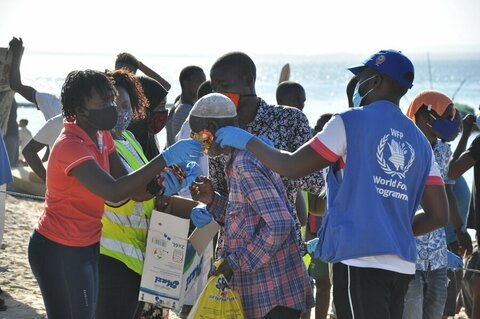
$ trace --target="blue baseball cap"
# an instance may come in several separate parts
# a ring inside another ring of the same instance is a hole
[[[357,76],[365,66],[376,70],[390,78],[398,82],[405,87],[409,89],[414,85],[410,80],[410,78],[413,82],[414,71],[414,67],[411,61],[399,51],[393,50],[381,50],[371,56],[360,65],[354,66],[347,69]]]

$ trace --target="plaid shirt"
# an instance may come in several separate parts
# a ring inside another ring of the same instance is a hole
[[[293,152],[310,140],[312,136],[308,121],[304,113],[292,107],[268,105],[263,99],[259,98],[259,105],[257,113],[254,120],[246,126],[245,130],[257,136],[263,135],[269,138],[273,142],[275,147],[282,150]],[[315,194],[320,194],[325,185],[322,170],[295,180],[283,177],[282,180],[286,190],[288,200],[293,208],[296,229],[299,235],[301,227],[296,214],[295,205],[296,196],[299,189]],[[219,210],[226,207],[227,198],[223,196],[228,195],[225,173],[226,159],[222,156],[215,158],[209,158],[209,178],[213,181],[214,188],[217,192],[209,209]],[[301,238],[302,251],[305,252]],[[219,246],[221,246],[221,239],[219,239]]]
[[[276,306],[284,306],[303,311],[313,306],[313,287],[302,259],[295,226],[295,217],[279,175],[266,168],[261,162],[248,152],[235,151],[230,158],[226,168],[229,190],[228,206],[226,210],[211,211],[217,220],[225,225],[224,243],[225,255],[234,272],[231,283],[232,289],[240,293],[246,318],[262,318]]]

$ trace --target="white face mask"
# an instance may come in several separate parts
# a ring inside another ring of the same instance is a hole
[[[362,96],[360,95],[359,90],[359,89],[361,85],[375,77],[377,76],[375,75],[373,75],[373,76],[363,81],[356,84],[352,98],[353,106],[356,107],[360,107],[362,102],[363,98],[367,96],[374,88],[371,89]]]

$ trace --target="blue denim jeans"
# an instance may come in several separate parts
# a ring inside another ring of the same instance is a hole
[[[415,278],[410,282],[409,287],[405,296],[403,319],[438,319],[442,317],[447,295],[447,268],[442,268],[431,271],[421,271],[417,270],[415,274]]]

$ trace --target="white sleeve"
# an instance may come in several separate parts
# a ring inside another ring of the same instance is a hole
[[[309,144],[312,148],[319,153],[322,157],[331,162],[335,162],[341,157],[345,157],[347,145],[345,128],[344,123],[340,115],[335,115],[325,126],[322,131],[317,134],[311,141]]]
[[[43,114],[46,121],[61,113],[62,111],[62,107],[60,99],[56,96],[48,93],[36,92],[35,97],[36,104],[37,106]]]
[[[436,161],[432,149],[432,157],[430,170],[429,175],[426,182],[426,185],[441,186],[445,184],[443,179],[441,175],[440,169]]]
[[[175,142],[176,142],[182,139],[189,139],[190,137],[190,132],[191,130],[188,119],[182,124],[182,125],[180,130],[175,137]]]
[[[37,133],[33,138],[37,142],[48,145],[52,148],[54,143],[59,135],[63,127],[63,118],[61,114],[48,120],[44,125]]]

